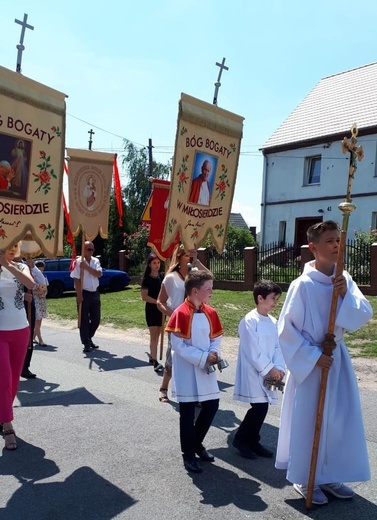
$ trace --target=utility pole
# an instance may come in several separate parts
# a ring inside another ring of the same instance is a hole
[[[152,143],[152,139],[149,139],[148,149],[149,153],[149,176],[152,177],[153,175],[153,163],[152,150],[153,148]]]
[[[149,167],[149,173],[148,177],[149,179],[153,177],[153,161],[152,150],[153,148],[152,143],[152,139],[149,139],[148,143]],[[152,182],[149,182],[149,193],[151,193],[152,189]]]
[[[95,133],[91,128],[91,130],[87,132],[90,134],[89,145],[89,150],[92,150],[92,137]]]
[[[28,24],[27,25],[27,20],[28,16],[25,12],[24,16],[23,21],[21,21],[17,19],[15,19],[15,23],[20,24],[22,27],[21,31],[20,42],[16,47],[18,49],[17,60],[16,68],[16,72],[21,73],[22,52],[25,50],[25,46],[23,44],[25,33],[25,29],[27,28],[33,30],[34,30],[34,27]]]
[[[221,84],[220,80],[221,80],[222,71],[225,70],[229,70],[229,67],[225,66],[225,58],[223,58],[222,63],[220,63],[216,62],[216,66],[220,67],[220,69],[217,81],[215,84],[215,91],[213,100],[213,104],[217,106],[219,87],[220,89]]]

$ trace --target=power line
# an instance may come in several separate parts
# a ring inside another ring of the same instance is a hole
[[[74,118],[90,126],[109,134],[127,141],[139,146],[144,147],[146,147],[146,145],[139,143],[138,143],[127,138],[114,133],[109,131],[102,128],[75,116],[71,114],[67,113],[70,117]]]

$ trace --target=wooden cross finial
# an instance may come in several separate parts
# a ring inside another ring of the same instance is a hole
[[[33,30],[34,30],[34,27],[28,24],[27,25],[27,20],[28,16],[25,12],[24,16],[23,21],[22,21],[15,19],[15,23],[20,24],[22,27],[21,31],[20,42],[16,47],[18,49],[17,60],[16,71],[20,73],[21,73],[22,52],[25,50],[25,46],[23,44],[25,33],[25,29],[27,28]]]
[[[215,84],[215,91],[213,100],[213,104],[216,105],[217,105],[218,96],[218,92],[221,85],[220,78],[221,80],[222,71],[225,70],[229,70],[229,67],[225,66],[225,58],[223,58],[222,63],[220,63],[216,62],[216,66],[220,67],[218,78],[216,83]]]

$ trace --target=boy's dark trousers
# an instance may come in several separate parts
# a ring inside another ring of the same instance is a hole
[[[241,444],[242,444],[252,447],[259,443],[260,437],[260,431],[267,413],[269,404],[267,401],[262,403],[250,403],[251,407],[246,414],[244,419],[236,432],[234,439]]]
[[[181,449],[185,460],[189,460],[195,458],[195,453],[202,450],[202,443],[211,425],[219,406],[219,399],[200,402],[201,406],[197,419],[195,420],[196,402],[179,402],[180,422],[180,435]]]

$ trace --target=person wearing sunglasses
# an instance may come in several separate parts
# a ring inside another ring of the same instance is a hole
[[[102,268],[98,259],[92,256],[94,251],[94,247],[92,242],[86,241],[84,245],[84,255],[77,258],[75,266],[70,275],[74,279],[78,308],[81,308],[79,328],[80,332],[80,338],[83,345],[83,352],[89,352],[94,349],[99,347],[93,343],[93,338],[100,323],[101,309],[100,295],[98,290],[99,284],[99,279],[102,275]]]

